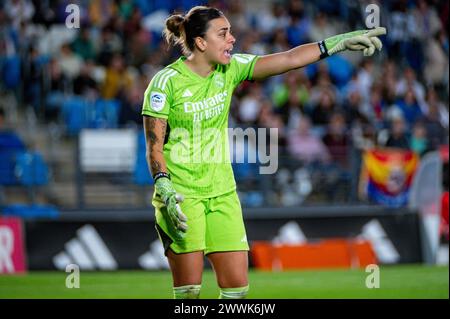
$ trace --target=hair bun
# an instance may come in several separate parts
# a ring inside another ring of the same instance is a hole
[[[166,21],[166,26],[169,31],[173,33],[176,37],[180,37],[183,27],[183,25],[185,21],[186,20],[184,16],[177,14],[179,15],[173,15],[169,17]]]

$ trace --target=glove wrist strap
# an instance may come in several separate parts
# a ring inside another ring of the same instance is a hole
[[[163,172],[159,172],[155,174],[153,178],[154,178],[154,182],[156,183],[156,181],[160,178],[169,178],[167,179],[171,180],[170,175],[167,173]]]
[[[324,39],[323,41],[318,42],[318,44],[320,51],[321,55],[320,53],[320,59],[323,59],[329,56],[328,50],[325,44],[325,43]]]

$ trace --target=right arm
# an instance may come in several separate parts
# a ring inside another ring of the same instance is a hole
[[[159,172],[167,172],[166,164],[163,153],[163,149],[167,126],[167,120],[159,118],[149,116],[145,116],[143,121],[146,143],[146,160],[152,176]]]
[[[146,143],[146,157],[149,168],[153,177],[158,173],[168,173],[165,158],[164,160],[163,149],[167,125],[167,120],[165,119],[148,116],[144,116],[144,128]],[[175,234],[182,237],[188,227],[186,223],[187,218],[182,212],[178,203],[182,202],[183,198],[178,194],[176,192],[171,182],[170,178],[163,177],[161,178],[156,178],[155,185],[156,192],[161,198],[167,207],[166,211],[166,217],[168,221],[170,221],[175,228]]]

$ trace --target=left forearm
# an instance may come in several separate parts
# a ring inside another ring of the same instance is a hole
[[[319,60],[321,54],[318,43],[308,43],[310,44],[301,45],[287,51],[260,57],[255,66],[253,78],[257,80],[284,73],[294,69],[297,69],[315,62]]]
[[[292,62],[291,69],[295,69],[303,67],[315,62],[317,62],[320,58],[321,53],[319,48],[318,43],[311,43],[299,46],[298,46],[286,52],[289,54],[289,58]]]

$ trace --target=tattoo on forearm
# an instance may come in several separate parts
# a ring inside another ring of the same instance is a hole
[[[147,121],[147,125],[146,132],[149,145],[150,157],[150,168],[153,175],[161,171],[165,166],[163,162],[164,160],[162,148],[163,148],[163,143],[167,126],[166,120],[155,118],[149,118]]]
[[[153,147],[158,141],[157,135],[155,133],[155,126],[157,119],[155,118],[150,118],[148,121],[148,126],[147,135],[150,142],[151,149]]]
[[[162,166],[160,162],[156,160],[152,160],[151,163],[151,167],[152,175],[154,175],[162,170],[161,169]]]

